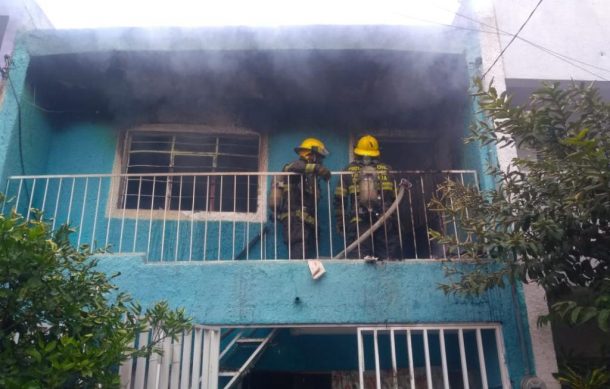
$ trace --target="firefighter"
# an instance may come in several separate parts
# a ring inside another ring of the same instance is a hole
[[[380,151],[377,139],[370,135],[365,135],[359,139],[354,150],[354,160],[343,170],[350,172],[350,175],[342,177],[335,191],[334,205],[336,212],[336,221],[338,230],[345,238],[347,246],[355,241],[377,221],[394,202],[396,193],[394,181],[390,173],[391,167],[379,161]],[[345,254],[349,258],[356,258],[368,260],[385,259],[394,259],[399,257],[398,225],[396,214],[387,218],[382,226],[369,237],[360,242],[352,252]]]
[[[331,174],[330,170],[323,166],[323,159],[330,154],[322,142],[315,138],[307,138],[294,150],[300,158],[284,166],[283,171],[287,172],[298,173],[298,175],[291,175],[278,184],[282,192],[277,192],[281,197],[278,213],[278,218],[282,224],[285,242],[289,247],[289,259],[300,259],[309,258],[312,238],[317,239],[316,222],[317,215],[315,213],[320,196],[319,178],[329,181]]]

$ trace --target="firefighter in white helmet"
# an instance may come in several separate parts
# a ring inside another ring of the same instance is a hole
[[[284,166],[283,171],[299,174],[288,176],[288,180],[276,180],[271,196],[274,201],[270,206],[272,211],[276,213],[283,227],[284,241],[289,247],[289,259],[299,259],[310,258],[310,251],[312,239],[317,239],[316,222],[316,216],[315,212],[320,196],[319,178],[329,181],[331,174],[330,170],[323,165],[323,160],[329,153],[323,142],[315,138],[307,138],[294,150],[300,158]]]
[[[391,173],[391,167],[379,161],[380,153],[379,143],[376,138],[370,135],[364,135],[358,141],[354,150],[354,160],[343,170],[350,172],[350,175],[342,177],[336,189],[334,202],[336,213],[336,223],[338,231],[345,236],[347,246],[355,241],[379,219],[395,200],[395,185]],[[399,257],[398,226],[396,216],[392,215],[385,221],[383,226],[378,229],[369,237],[360,242],[352,252],[347,254],[347,258],[356,258],[369,260],[382,259],[395,259]]]

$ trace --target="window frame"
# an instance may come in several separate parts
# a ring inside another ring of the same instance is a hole
[[[207,135],[255,135],[259,137],[259,169],[252,173],[262,173],[267,172],[268,139],[266,134],[240,127],[231,127],[200,125],[172,124],[149,124],[126,129],[120,132],[114,159],[111,184],[109,190],[106,212],[107,216],[113,218],[133,219],[140,218],[159,220],[184,220],[205,221],[264,222],[267,218],[267,193],[266,186],[267,180],[266,175],[258,174],[257,212],[211,211],[197,210],[193,211],[187,210],[155,209],[146,208],[134,209],[121,208],[118,205],[125,189],[124,176],[130,151],[130,135],[136,132],[145,133],[163,133],[167,134],[176,133],[199,133]],[[157,175],[163,176],[164,172]]]

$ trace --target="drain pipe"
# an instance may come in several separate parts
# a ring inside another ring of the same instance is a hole
[[[359,245],[363,241],[366,239],[384,224],[384,223],[397,209],[399,204],[404,196],[405,189],[409,189],[413,186],[408,180],[403,178],[399,184],[400,188],[396,198],[390,207],[386,211],[368,230],[361,234],[359,238],[353,242],[345,249],[333,257],[333,259],[345,259],[347,254]]]

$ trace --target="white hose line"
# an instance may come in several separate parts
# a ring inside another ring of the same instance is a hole
[[[353,250],[355,247],[381,227],[388,217],[396,211],[403,197],[405,192],[405,188],[409,189],[412,185],[408,180],[403,178],[399,184],[400,188],[396,198],[390,207],[386,211],[368,230],[361,234],[359,238],[353,242],[345,249],[335,256],[334,255],[333,259],[339,259],[343,258],[346,259],[346,254]]]

